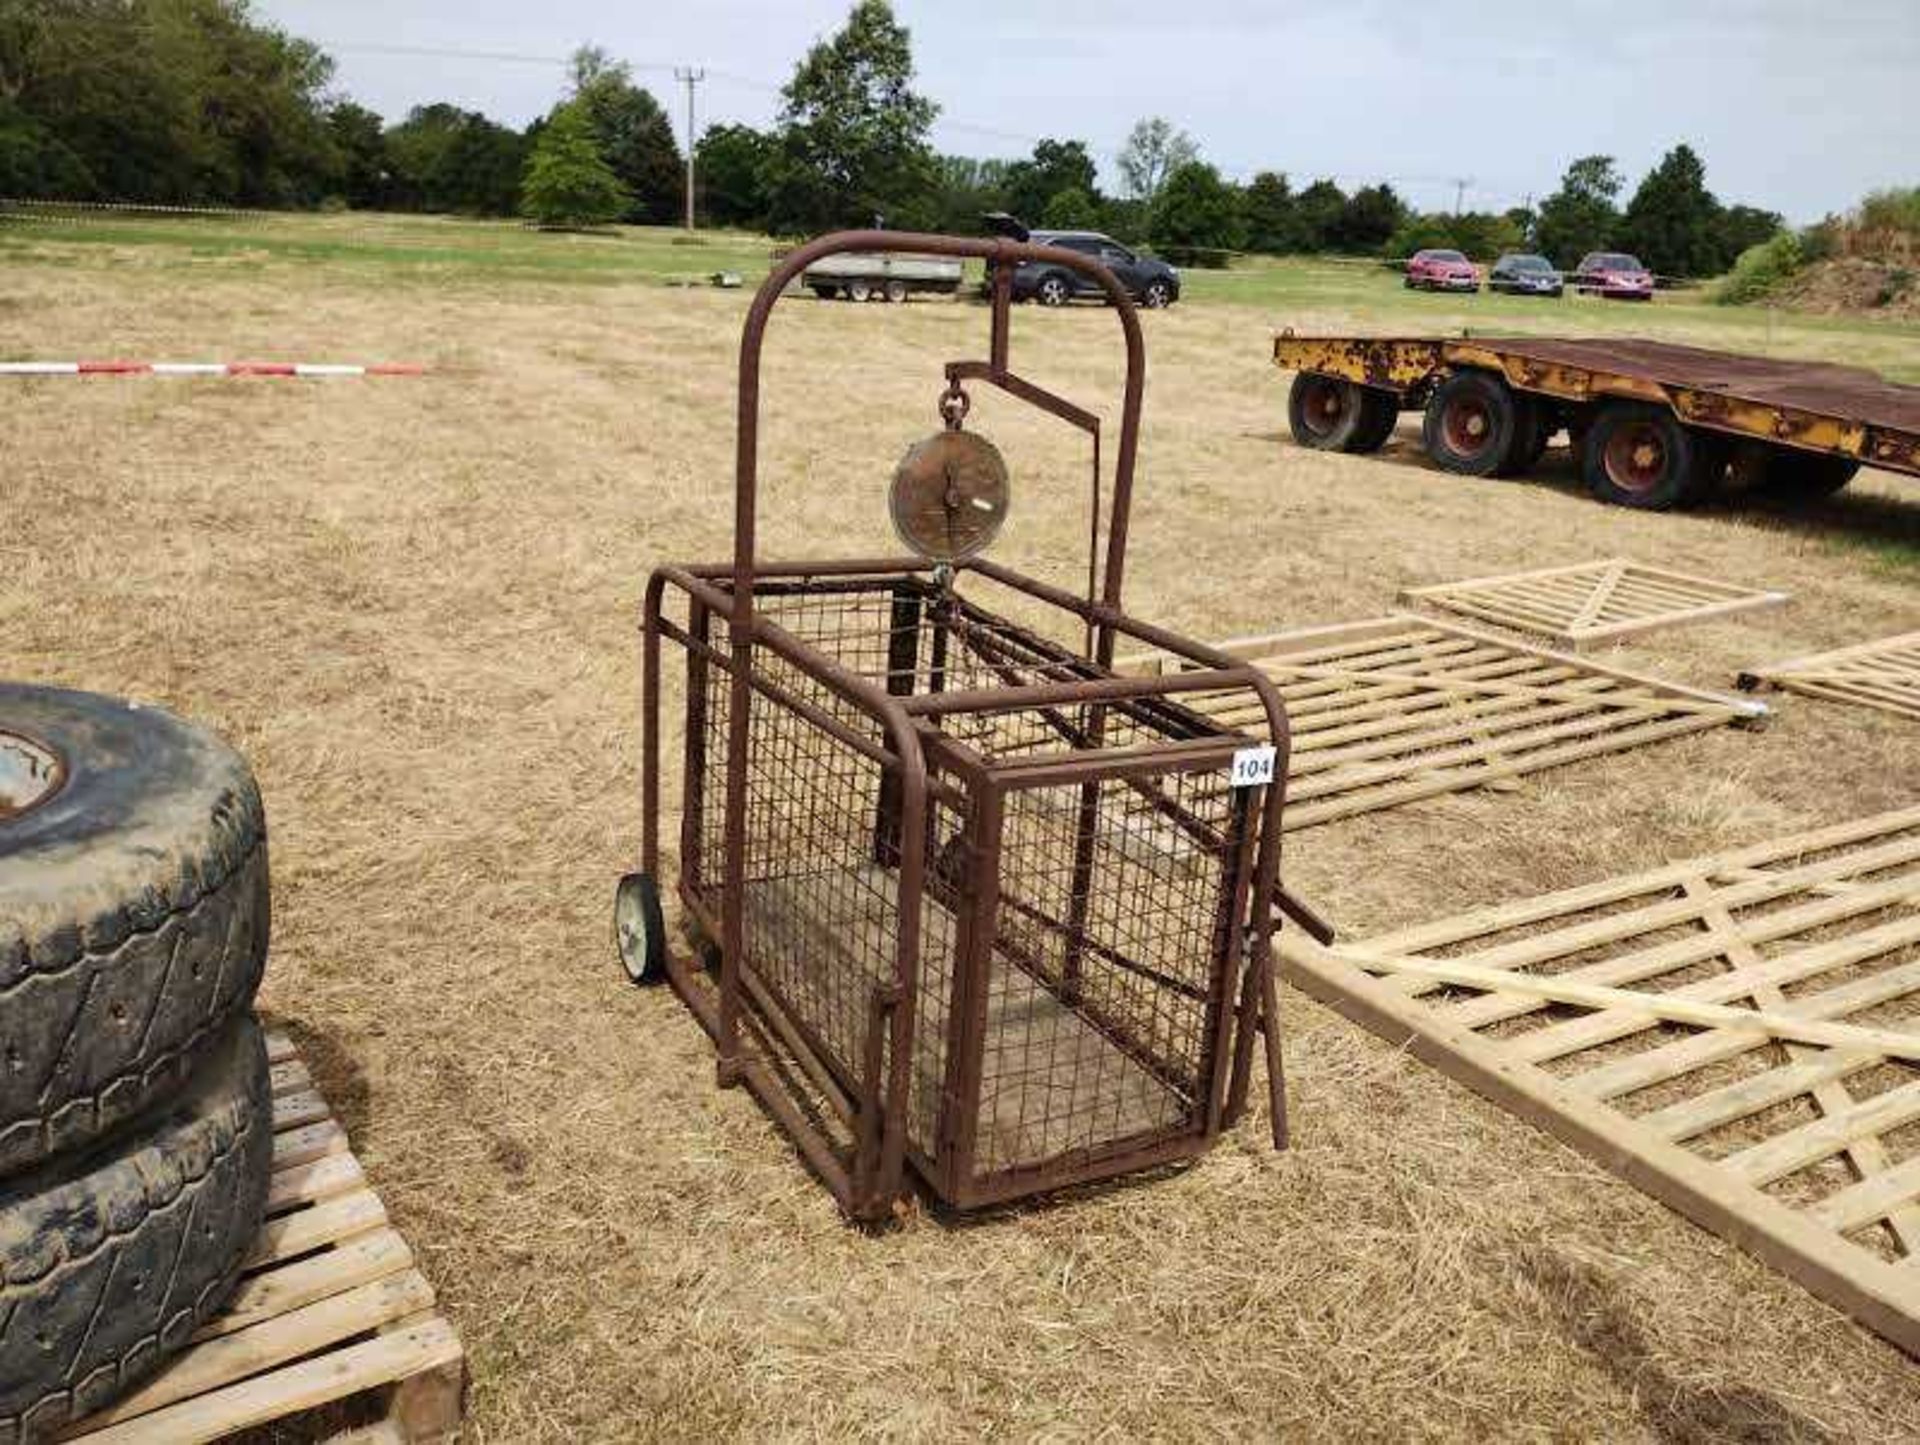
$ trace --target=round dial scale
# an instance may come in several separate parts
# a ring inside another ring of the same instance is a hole
[[[936,434],[911,447],[896,470],[890,492],[890,510],[897,535],[918,555],[934,562],[950,563],[974,556],[993,540],[1005,518],[1010,498],[1008,471],[1000,452],[991,442],[974,433],[950,429]]]

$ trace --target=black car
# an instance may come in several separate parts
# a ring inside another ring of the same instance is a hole
[[[1103,233],[1084,231],[1027,230],[1011,217],[997,213],[984,218],[989,230],[1016,239],[1078,252],[1092,257],[1108,267],[1137,303],[1150,308],[1165,307],[1180,298],[1180,275],[1176,268],[1155,257],[1138,255]],[[1036,300],[1044,305],[1059,306],[1077,298],[1102,297],[1105,292],[1090,278],[1066,266],[1024,261],[1015,268],[1011,292],[1015,301]],[[991,267],[985,288],[991,288]]]
[[[1533,254],[1508,253],[1499,257],[1489,274],[1488,291],[1525,295],[1562,296],[1564,292],[1564,278],[1546,257]]]

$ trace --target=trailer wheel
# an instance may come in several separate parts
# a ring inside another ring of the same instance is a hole
[[[1360,420],[1345,450],[1355,454],[1368,454],[1378,451],[1392,435],[1399,418],[1399,397],[1393,392],[1371,387],[1360,386]]]
[[[849,300],[860,303],[868,302],[873,294],[871,283],[864,279],[857,279],[852,281],[846,286],[844,294]]]
[[[1423,441],[1429,457],[1443,469],[1454,473],[1484,477],[1502,474],[1515,452],[1522,420],[1515,395],[1502,379],[1481,371],[1465,370],[1446,377],[1435,388],[1427,404],[1423,424]]]
[[[1697,500],[1711,485],[1700,442],[1667,408],[1644,403],[1616,401],[1602,407],[1583,441],[1581,462],[1584,478],[1593,495],[1604,502],[1646,510],[1668,510]]]
[[[908,288],[905,281],[897,278],[891,278],[885,283],[884,296],[887,302],[896,304],[905,302],[908,296]]]
[[[817,298],[824,300],[834,299],[838,293],[838,288],[832,284],[811,284],[810,288]]]
[[[1786,499],[1812,500],[1832,496],[1847,486],[1858,472],[1860,463],[1849,457],[1791,450],[1775,446],[1768,450],[1760,476],[1760,486],[1767,494]]]
[[[1288,415],[1290,431],[1300,445],[1316,450],[1347,451],[1361,424],[1365,389],[1348,380],[1315,373],[1303,372],[1296,375],[1289,392]]]
[[[1554,433],[1560,429],[1560,420],[1555,409],[1550,403],[1522,394],[1524,410],[1528,415],[1528,424],[1518,442],[1510,470],[1511,475],[1523,475],[1532,471],[1540,462]]]

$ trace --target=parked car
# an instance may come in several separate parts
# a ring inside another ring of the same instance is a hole
[[[1533,254],[1508,253],[1500,256],[1490,271],[1487,284],[1489,291],[1525,295],[1562,296],[1564,291],[1563,276],[1546,257]]]
[[[1655,283],[1653,275],[1637,257],[1626,253],[1593,252],[1585,256],[1576,269],[1572,280],[1577,290],[1611,298],[1651,301]]]
[[[1480,286],[1479,270],[1458,250],[1428,248],[1416,252],[1406,265],[1404,284],[1408,289],[1478,291]]]
[[[1159,258],[1137,254],[1106,235],[1097,232],[1036,230],[1017,237],[1041,244],[1079,252],[1093,257],[1109,268],[1136,302],[1148,308],[1162,308],[1180,299],[1181,279],[1178,270]],[[1057,306],[1079,297],[1099,297],[1105,294],[1092,280],[1066,267],[1038,262],[1024,262],[1015,267],[1011,292],[1016,301],[1036,300],[1044,305]],[[991,286],[991,268],[986,285]]]

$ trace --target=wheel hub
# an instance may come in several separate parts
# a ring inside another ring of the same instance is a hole
[[[0,821],[15,817],[43,803],[57,793],[66,780],[66,769],[58,753],[52,747],[20,734],[0,730]]]
[[[1447,441],[1456,453],[1470,455],[1482,451],[1488,443],[1492,430],[1492,420],[1485,407],[1473,399],[1464,398],[1454,400],[1447,410],[1444,427]]]
[[[1648,426],[1625,427],[1609,441],[1604,458],[1608,477],[1623,490],[1639,493],[1649,491],[1658,485],[1666,472],[1668,461],[1667,450],[1660,436]]]

